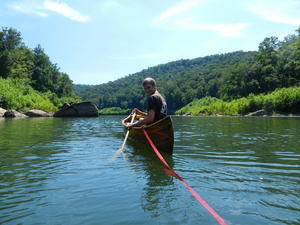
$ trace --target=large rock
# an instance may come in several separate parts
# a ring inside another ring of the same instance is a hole
[[[24,114],[30,117],[49,117],[53,116],[53,114],[45,112],[41,110],[31,109],[33,110],[29,110]]]
[[[244,115],[248,117],[251,116],[266,116],[270,114],[263,109],[260,110],[247,114],[248,115]]]
[[[4,113],[8,110],[6,110],[0,107],[0,117],[3,117]]]
[[[98,108],[94,104],[90,102],[86,102],[74,103],[70,102],[72,103],[68,103],[64,104],[62,108],[54,114],[54,117],[96,117],[99,115],[98,112]]]
[[[3,117],[10,118],[23,118],[27,117],[27,116],[15,110],[8,110],[4,113]]]

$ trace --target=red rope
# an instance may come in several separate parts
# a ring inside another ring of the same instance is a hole
[[[150,145],[158,157],[171,172],[176,178],[180,180],[183,184],[191,193],[202,205],[202,206],[206,208],[211,215],[216,219],[218,223],[222,225],[226,225],[225,221],[210,207],[206,201],[202,199],[200,195],[193,189],[171,168],[157,149],[152,141],[149,136],[145,129],[143,129],[143,131]]]

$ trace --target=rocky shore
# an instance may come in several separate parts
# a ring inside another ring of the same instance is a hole
[[[36,109],[24,110],[20,111],[3,109],[4,108],[0,108],[0,118],[18,118],[39,117],[96,117],[99,115],[98,112],[98,108],[93,103],[89,102],[85,102],[75,103],[71,102],[69,103],[65,103],[58,111],[54,113],[50,113],[40,110]]]
[[[216,114],[212,115],[200,114],[196,115],[190,114],[184,114],[181,116],[197,116],[210,117],[208,116],[214,117],[212,116],[221,117],[300,117],[300,114],[286,114],[270,113],[262,109],[263,110],[260,110],[243,115],[230,115]]]
[[[7,118],[19,118],[36,117],[52,117],[53,115],[53,113],[48,113],[41,110],[33,109],[32,110],[20,111],[21,112],[14,110],[8,110],[1,108],[0,109],[0,117]]]

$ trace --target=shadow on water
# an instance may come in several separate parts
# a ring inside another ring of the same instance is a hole
[[[171,195],[175,188],[173,187],[175,178],[170,175],[170,173],[166,167],[160,160],[155,153],[148,143],[142,144],[131,139],[129,139],[127,143],[132,149],[131,153],[127,157],[128,162],[134,165],[139,165],[139,168],[133,167],[139,174],[141,169],[143,170],[144,178],[146,181],[144,189],[144,196],[142,199],[142,205],[143,209],[150,212],[154,218],[162,214],[161,210],[169,206],[173,198],[168,198],[166,195],[166,190],[168,190],[168,194]],[[170,167],[173,168],[174,166],[173,156],[169,154],[163,153],[161,154]]]

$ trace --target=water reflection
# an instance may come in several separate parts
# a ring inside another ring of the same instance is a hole
[[[1,120],[0,141],[0,150],[1,158],[0,165],[1,171],[0,184],[1,182],[0,195],[1,201],[0,206],[1,214],[0,218],[2,222],[8,222],[15,219],[16,213],[19,218],[26,217],[32,214],[29,209],[20,206],[28,202],[37,201],[43,197],[36,195],[33,198],[32,194],[40,192],[42,190],[46,180],[51,176],[53,171],[60,162],[67,159],[55,159],[55,155],[68,151],[57,143],[62,139],[63,134],[67,128],[65,123],[61,123],[59,119],[49,118],[35,118],[33,119],[19,119],[15,120],[11,119]]]
[[[228,206],[228,213],[236,216],[226,218],[237,223],[245,219],[258,224],[267,224],[275,222],[285,224],[295,224],[299,223],[299,218],[297,215],[300,210],[299,198],[300,194],[300,120],[296,118],[176,118],[177,123],[187,124],[187,126],[179,126],[182,128],[176,134],[176,149],[178,153],[190,162],[202,162],[202,168],[196,165],[181,163],[182,167],[190,166],[192,171],[206,171],[202,175],[209,177],[210,181],[215,181],[218,185],[214,185],[213,189],[224,194],[230,198]],[[210,186],[211,182],[206,185]]]
[[[102,117],[98,118],[43,118],[20,120],[0,120],[0,167],[1,171],[0,182],[0,224],[42,224],[48,221],[53,224],[216,224],[214,220],[205,210],[175,178],[166,174],[163,166],[151,148],[128,141],[124,154],[114,161],[107,161],[122,144],[124,138],[120,121],[123,117]],[[292,118],[228,118],[198,117],[192,118],[174,117],[175,141],[174,155],[165,157],[171,167],[194,189],[230,224],[299,224],[300,198],[300,120]]]
[[[149,211],[152,216],[155,217],[161,215],[163,209],[167,208],[170,205],[173,198],[168,198],[168,195],[172,197],[175,188],[173,187],[175,178],[171,176],[167,169],[159,159],[151,148],[146,142],[144,145],[129,139],[127,143],[131,148],[132,151],[127,159],[130,164],[133,165],[132,168],[137,174],[143,172],[143,179],[146,179],[144,189],[143,187],[144,193],[142,199],[142,206],[144,210]],[[175,167],[174,166],[174,161],[172,155],[162,153],[164,158],[171,168]],[[168,190],[166,193],[166,189]]]

